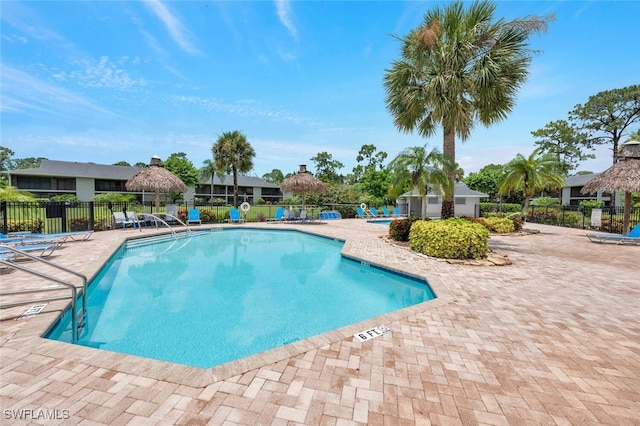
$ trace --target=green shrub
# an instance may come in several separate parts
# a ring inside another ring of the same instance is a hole
[[[535,206],[556,206],[556,207],[560,205],[560,201],[556,198],[546,197],[548,196],[541,196],[543,197],[538,197],[533,199],[530,201],[530,205]]]
[[[490,217],[485,219],[488,226],[489,231],[497,233],[509,233],[514,232],[515,228],[513,220],[506,218]]]
[[[400,241],[409,241],[409,235],[412,224],[421,219],[416,216],[412,216],[402,219],[397,219],[390,222],[389,229],[389,235],[393,240]]]
[[[522,205],[518,204],[510,203],[500,203],[480,202],[480,208],[481,216],[485,216],[486,213],[493,212],[513,213],[522,211]]]
[[[15,220],[8,219],[7,224],[7,233],[12,232],[22,232],[43,233],[44,229],[44,221],[41,219]]]
[[[453,218],[444,220],[424,221],[417,221],[412,225],[410,233],[410,245],[413,250],[434,257],[450,259],[481,259],[487,252],[489,231],[482,225],[458,218]]]
[[[76,195],[72,194],[62,194],[60,195],[52,196],[50,200],[54,202],[79,202],[80,200]]]
[[[257,220],[260,222],[265,222],[266,220],[266,216],[263,212],[259,212],[257,215]]]
[[[212,210],[206,209],[201,209],[200,212],[200,218],[202,223],[214,223],[217,221],[217,217],[216,213]]]
[[[604,201],[598,200],[583,200],[579,202],[579,208],[583,210],[597,208],[603,208],[605,204]]]
[[[71,218],[68,222],[70,231],[81,231],[88,230],[89,228],[89,222],[88,218],[81,216],[79,217]]]
[[[488,230],[491,231],[491,227],[487,221],[486,218],[480,218],[464,216],[461,218],[469,221],[475,223],[479,224],[483,226]]]
[[[581,228],[583,223],[583,215],[578,212],[564,211],[564,216],[558,220],[563,223],[558,223],[566,227]]]
[[[511,218],[512,221],[514,226],[514,231],[519,231],[522,229],[524,222],[519,218]]]
[[[113,193],[103,193],[95,196],[94,199],[95,202],[111,202],[116,203],[129,202],[135,200],[135,195],[131,194]]]

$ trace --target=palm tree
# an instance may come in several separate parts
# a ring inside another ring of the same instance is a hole
[[[426,212],[426,208],[424,204],[426,196],[430,189],[430,185],[434,185],[440,192],[444,196],[453,195],[453,183],[449,176],[450,170],[455,170],[456,166],[448,158],[444,156],[435,148],[428,152],[426,145],[421,147],[412,147],[406,148],[388,164],[392,174],[391,193],[396,196],[408,187],[414,188],[418,193],[423,202],[422,217]]]
[[[563,186],[565,181],[564,175],[558,172],[558,163],[556,158],[551,152],[540,156],[540,150],[538,147],[527,159],[521,154],[519,154],[505,166],[503,175],[498,179],[498,191],[500,195],[505,195],[514,190],[520,190],[524,192],[525,200],[522,212],[522,216],[526,219],[526,213],[528,209],[530,201],[536,192],[546,189],[557,189]]]
[[[255,151],[247,140],[245,135],[239,131],[225,132],[219,136],[217,142],[212,146],[213,160],[216,170],[219,171],[231,172],[233,176],[234,196],[234,207],[238,208],[238,186],[237,179],[238,173],[248,173],[253,167],[253,157],[255,157]]]
[[[544,31],[553,16],[540,18],[533,16],[508,22],[503,19],[494,22],[495,5],[484,1],[474,2],[465,12],[463,2],[454,2],[443,9],[436,7],[426,13],[422,24],[402,38],[401,60],[395,60],[383,79],[387,95],[386,104],[394,119],[394,123],[398,129],[407,133],[415,130],[423,137],[433,136],[440,126],[443,130],[443,154],[455,161],[455,137],[468,140],[476,120],[488,126],[504,119],[514,106],[518,89],[526,80],[532,53],[528,48],[527,39],[532,32]],[[455,215],[453,193],[443,199],[441,217],[447,218]],[[451,170],[448,177],[453,181],[456,173]]]
[[[212,199],[214,194],[214,182],[215,174],[218,173],[222,183],[223,179],[224,173],[220,173],[216,167],[213,160],[207,159],[203,161],[203,164],[199,171],[201,179],[210,178],[211,184],[210,199]]]

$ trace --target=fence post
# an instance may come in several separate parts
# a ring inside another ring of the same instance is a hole
[[[94,201],[90,201],[88,207],[88,221],[89,219],[88,228],[90,230],[94,230],[95,225],[94,214],[95,210],[94,205]]]
[[[2,222],[3,232],[6,233],[8,232],[8,216],[7,201],[4,201],[0,202],[0,211],[2,214]]]

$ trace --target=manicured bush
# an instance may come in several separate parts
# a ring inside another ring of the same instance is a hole
[[[450,259],[481,259],[487,252],[489,231],[482,225],[458,218],[452,218],[447,220],[417,221],[412,225],[410,233],[410,245],[413,250],[434,257]]]
[[[14,220],[13,220],[7,220],[7,233],[12,232],[22,232],[43,233],[44,227],[44,221],[41,219]]]
[[[397,219],[390,222],[389,229],[389,236],[393,239],[397,241],[409,241],[409,235],[412,224],[421,219],[416,216],[412,216],[402,219]]]
[[[60,195],[52,196],[50,200],[54,202],[79,202],[80,200],[76,195],[72,194],[62,194]]]
[[[71,218],[68,222],[70,231],[81,231],[88,230],[89,228],[89,222],[88,218],[81,216],[79,217]]]
[[[519,231],[522,229],[524,222],[519,218],[509,218],[512,220],[514,227],[514,231]]]
[[[486,213],[493,212],[513,213],[522,211],[522,205],[518,204],[510,203],[502,203],[480,202],[480,211],[482,216],[486,216]]]
[[[212,210],[208,209],[201,209],[200,212],[200,218],[202,223],[214,223],[217,221],[217,217],[216,213]]]
[[[491,228],[489,224],[486,219],[487,218],[480,218],[464,216],[460,218],[470,221],[470,222],[477,223],[483,226],[488,230],[491,231]]]
[[[490,217],[485,219],[486,224],[487,223],[489,231],[497,233],[507,233],[514,232],[515,228],[513,220],[506,218]]]

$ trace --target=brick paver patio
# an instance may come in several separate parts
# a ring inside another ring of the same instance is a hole
[[[491,236],[490,247],[513,261],[512,266],[478,266],[454,264],[421,256],[381,239],[385,227],[350,218],[321,225],[297,225],[304,230],[346,240],[344,254],[427,278],[438,299],[216,368],[205,370],[117,354],[39,338],[56,318],[65,302],[50,303],[43,313],[29,319],[17,319],[29,306],[0,310],[0,400],[2,424],[67,424],[97,425],[210,424],[409,425],[413,424],[554,425],[585,424],[640,425],[640,246],[595,245],[584,237],[585,231],[532,224],[526,228],[539,230],[539,234]],[[92,277],[124,238],[141,235],[137,230],[97,232],[90,241],[68,243],[50,259]],[[20,271],[0,273],[3,290],[51,285]],[[385,323],[393,332],[361,344],[352,333]],[[296,226],[280,224],[262,224],[271,228]]]

